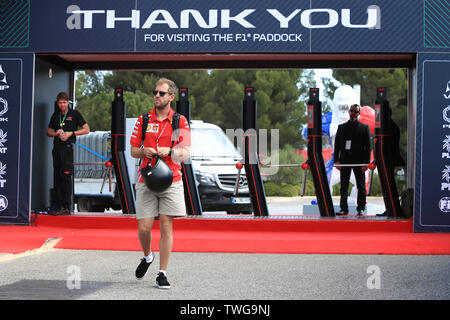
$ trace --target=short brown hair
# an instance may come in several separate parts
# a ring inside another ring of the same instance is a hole
[[[65,92],[62,92],[58,93],[56,100],[64,100],[69,101],[69,97],[67,93]]]
[[[175,83],[171,80],[165,78],[161,78],[156,82],[155,87],[162,84],[167,84],[168,86],[168,90],[169,94],[176,94],[178,90],[178,89]]]

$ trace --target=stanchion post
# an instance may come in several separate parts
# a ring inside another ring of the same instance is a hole
[[[245,145],[245,161],[244,165],[254,214],[256,216],[269,216],[264,187],[260,171],[258,155],[257,154],[257,136],[256,132],[257,126],[257,103],[254,97],[254,88],[246,87],[244,93],[244,99],[242,105],[242,125],[244,133]]]
[[[389,148],[390,141],[389,122],[390,117],[388,112],[389,104],[387,97],[387,88],[377,88],[377,92],[375,104],[375,154],[376,164],[378,168],[378,173],[380,180],[387,216],[392,217],[402,217],[403,215],[400,204],[399,197],[394,175],[394,169]]]
[[[114,98],[112,105],[111,139],[111,147],[112,161],[115,172],[117,186],[116,187],[118,191],[121,203],[123,214],[135,214],[136,212],[134,195],[127,168],[126,160],[124,152],[125,152],[125,133],[126,111],[126,104],[123,98],[123,88],[116,88]]]
[[[310,88],[310,95],[307,107],[308,143],[307,149],[308,159],[314,185],[319,208],[320,215],[326,217],[334,217],[335,213],[327,177],[322,152],[322,116],[321,103],[319,100],[319,88]]]
[[[195,177],[191,161],[188,161],[188,163],[181,162],[182,172],[182,178],[184,187],[185,199],[186,207],[188,215],[202,215],[202,208],[198,188],[195,182]],[[188,88],[180,88],[179,93],[179,99],[176,103],[177,107],[177,112],[186,117],[186,118],[190,124],[190,103],[188,97]]]

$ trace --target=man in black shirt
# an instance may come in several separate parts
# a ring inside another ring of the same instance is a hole
[[[71,210],[72,188],[73,160],[73,144],[76,140],[76,136],[87,134],[90,132],[89,126],[79,112],[69,108],[69,98],[67,93],[62,92],[57,95],[57,103],[59,110],[54,112],[50,120],[47,131],[47,136],[54,138],[52,156],[53,156],[54,182],[54,197],[49,214],[69,215]]]
[[[335,215],[348,215],[348,205],[347,201],[349,182],[352,169],[355,176],[358,191],[357,200],[357,211],[358,215],[362,215],[365,209],[366,199],[365,176],[364,174],[369,166],[339,166],[339,164],[368,164],[370,161],[370,154],[371,148],[369,126],[358,121],[359,114],[361,109],[358,104],[354,104],[349,108],[350,116],[349,121],[338,126],[335,142],[334,155],[334,160],[336,167],[340,172],[341,195],[340,202],[340,211]]]

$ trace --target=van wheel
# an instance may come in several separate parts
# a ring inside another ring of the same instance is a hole
[[[78,199],[77,204],[77,208],[78,212],[104,212],[105,208],[105,206],[101,204],[94,204],[93,200],[86,197],[82,197]]]
[[[111,209],[114,210],[121,210],[122,208],[122,207],[120,203],[119,204],[115,204],[111,205]]]
[[[85,197],[82,197],[77,200],[77,211],[80,212],[87,212],[89,211],[90,203],[89,199]]]

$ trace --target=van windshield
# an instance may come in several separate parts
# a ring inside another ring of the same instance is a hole
[[[222,130],[218,129],[208,128],[191,128],[191,156],[196,157],[204,157],[241,158],[234,146],[229,140]]]

